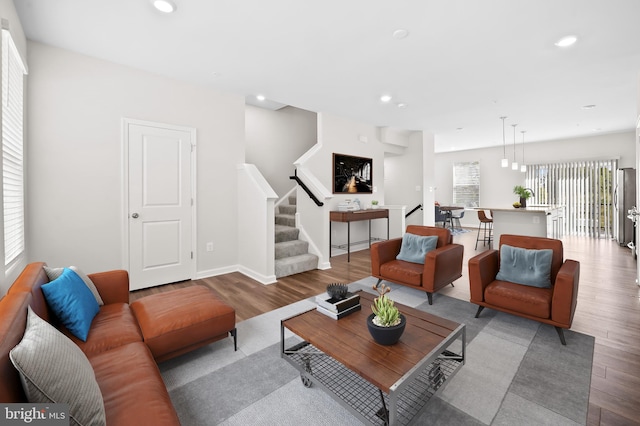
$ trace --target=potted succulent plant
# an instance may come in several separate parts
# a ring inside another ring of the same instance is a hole
[[[377,291],[379,295],[374,300],[372,307],[373,313],[368,316],[367,321],[368,328],[371,335],[376,342],[383,345],[393,345],[399,340],[406,326],[406,319],[386,294],[392,290],[383,283],[380,287],[374,285],[373,289]]]
[[[515,194],[519,196],[519,200],[518,202],[522,208],[526,207],[526,200],[530,198],[532,194],[531,190],[520,185],[516,185],[513,189],[514,194]],[[514,203],[514,207],[516,207],[516,203]]]
[[[378,202],[379,204],[378,200],[372,200],[371,203],[371,208],[373,209],[377,209],[378,207]]]

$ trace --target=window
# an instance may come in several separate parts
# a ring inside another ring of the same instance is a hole
[[[582,235],[596,237],[612,237],[614,233],[614,208],[615,172],[618,168],[617,160],[598,160],[551,164],[540,164],[527,166],[526,186],[533,189],[535,202],[541,204],[564,205],[563,233],[574,235]]]
[[[466,208],[472,208],[479,207],[480,171],[479,162],[460,162],[454,163],[453,170],[453,205],[462,206]]]
[[[23,84],[25,68],[8,30],[2,29],[2,36],[2,168],[3,184],[2,188],[4,233],[4,255],[5,266],[9,265],[17,259],[24,251],[25,246],[24,235],[24,196],[23,125]]]

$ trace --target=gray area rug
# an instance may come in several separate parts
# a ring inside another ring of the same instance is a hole
[[[567,346],[562,346],[554,328],[536,322],[486,309],[478,319],[474,318],[477,306],[464,301],[436,294],[432,305],[427,305],[425,292],[391,284],[393,290],[390,294],[396,301],[466,325],[467,350],[465,364],[429,404],[414,424],[426,425],[573,425],[586,423],[594,343],[592,336],[565,330]],[[362,425],[361,421],[317,386],[304,387],[297,370],[280,357],[280,320],[315,307],[311,298],[237,324],[239,351],[234,352],[231,337],[178,358],[161,364],[160,368],[171,397],[183,425]],[[376,279],[370,277],[348,285],[351,291],[362,289],[369,292]],[[287,331],[286,339],[294,339]]]

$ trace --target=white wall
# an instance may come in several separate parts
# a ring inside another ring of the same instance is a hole
[[[12,0],[0,0],[0,18],[8,23],[10,33],[20,55],[24,63],[27,64],[27,41],[20,21],[13,2]]]
[[[13,3],[11,0],[0,0],[0,18],[4,23],[8,24],[8,29],[20,55],[24,63],[28,69],[27,52],[27,42],[20,22]],[[0,270],[0,298],[4,295],[9,287],[24,268],[26,264],[28,256],[28,251],[24,256],[20,257],[8,268],[4,267],[4,261]],[[4,247],[4,231],[2,215],[2,211],[0,209],[0,247]],[[4,259],[4,250],[0,250],[1,255],[0,258]],[[25,130],[24,135],[26,141],[27,134]],[[24,249],[28,250],[28,246]],[[2,167],[0,161],[0,168]]]
[[[27,192],[30,259],[44,261],[55,266],[75,264],[88,272],[124,267],[122,256],[122,182],[121,121],[124,117],[197,128],[197,276],[213,275],[237,264],[237,165],[244,162],[244,127],[245,109],[243,96],[220,93],[205,87],[187,84],[145,72],[34,42],[29,42],[28,140],[27,145],[28,181]],[[206,242],[214,242],[214,252],[205,252]]]
[[[281,197],[295,186],[295,182],[289,178],[294,172],[293,162],[313,146],[317,140],[317,114],[293,107],[285,107],[275,111],[254,106],[246,105],[245,133],[246,137],[246,163],[255,164],[275,192]]]
[[[318,146],[314,147],[317,151],[305,161],[304,167],[331,193],[333,186],[333,153],[373,158],[373,184],[376,191],[372,194],[335,194],[326,200],[322,208],[306,200],[307,196],[298,191],[298,210],[303,221],[302,225],[312,242],[316,244],[321,252],[321,264],[329,259],[329,210],[337,210],[339,204],[345,200],[358,198],[363,206],[370,204],[372,199],[378,200],[381,204],[385,204],[384,181],[383,173],[384,167],[384,152],[382,144],[378,138],[378,129],[372,125],[355,121],[328,113],[318,113]],[[367,221],[351,223],[351,242],[368,239],[368,228]],[[332,223],[332,244],[341,244],[347,241],[346,223]],[[373,220],[372,229],[372,237],[386,237],[386,220]]]
[[[407,214],[416,206],[423,203],[423,149],[422,132],[413,132],[407,139],[407,146],[401,154],[391,153],[385,154],[384,167],[384,175],[385,203],[389,205],[405,205]],[[423,210],[419,210],[410,215],[406,220],[406,225],[414,224],[419,225],[423,225]]]
[[[275,272],[275,247],[274,243],[275,227],[275,203],[278,197],[254,164],[245,164],[238,167],[238,180],[239,206],[238,210],[239,220],[238,239],[240,272],[264,284],[276,282]]]
[[[436,200],[445,205],[452,203],[452,170],[454,162],[473,161],[480,161],[480,207],[500,207],[509,206],[517,200],[512,190],[515,185],[524,184],[524,173],[500,167],[500,161],[503,155],[503,147],[494,147],[474,150],[435,154]],[[525,144],[525,159],[527,164],[554,163],[568,161],[619,158],[619,167],[635,167],[635,151],[634,132],[619,133]],[[461,225],[473,227],[477,226],[477,215],[467,211]],[[517,146],[516,159],[520,164],[522,152],[521,146]],[[513,157],[508,155],[510,162]]]

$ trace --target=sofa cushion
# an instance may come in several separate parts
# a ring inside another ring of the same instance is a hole
[[[405,233],[403,236],[400,252],[396,257],[396,259],[414,263],[419,263],[424,264],[426,254],[436,248],[438,241],[438,236],[422,236],[409,233]]]
[[[542,249],[540,250],[528,249],[502,244],[500,247],[500,267],[497,275],[496,280],[506,281],[535,287],[546,288],[551,287],[551,269],[553,253],[552,249]]]
[[[106,351],[113,348],[134,342],[143,342],[143,337],[137,321],[128,304],[122,303],[114,303],[102,306],[92,322],[91,327],[91,331],[87,338],[86,342],[79,339],[73,335],[70,331],[63,327],[62,328],[63,333],[73,341],[89,358],[95,354]]]
[[[9,354],[11,361],[20,374],[25,392],[29,401],[33,403],[69,403],[69,415],[80,425],[96,425],[105,424],[105,414],[102,396],[91,365],[81,350],[66,337],[28,308],[26,328],[23,339]]]
[[[485,301],[489,304],[505,309],[513,311],[519,314],[524,314],[543,319],[548,319],[551,315],[551,301],[553,294],[551,288],[541,288],[529,286],[503,281],[494,281],[487,286],[484,295]]]
[[[117,347],[88,358],[93,367],[97,381],[104,396],[104,402],[107,424],[112,425],[180,425],[179,421],[158,368],[147,346],[143,343],[137,342]]]
[[[91,279],[83,272],[75,266],[70,266],[69,269],[73,270],[83,281],[87,286],[94,296],[99,306],[105,305],[95,285]],[[63,273],[65,268],[52,268],[45,265],[43,268],[50,281],[57,279]]]
[[[48,283],[41,286],[43,292],[48,305],[65,327],[81,340],[86,341],[92,321],[99,310],[99,306],[93,295],[81,278],[71,269],[65,268],[64,272],[56,279]]]

